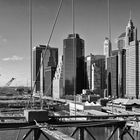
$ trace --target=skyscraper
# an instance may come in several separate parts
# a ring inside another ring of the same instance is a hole
[[[126,54],[125,45],[126,33],[124,32],[118,37],[117,41],[118,53],[118,97],[125,97],[126,93]]]
[[[86,57],[87,74],[88,84],[88,88],[94,90],[94,91],[102,96],[103,96],[103,92],[106,87],[105,80],[106,80],[105,63],[105,56],[103,55],[93,55],[91,54]]]
[[[131,18],[130,18],[127,26],[126,27],[126,36],[125,41],[126,57],[126,97],[131,97],[138,98],[139,94],[140,87],[139,84],[139,47],[137,37],[137,28],[134,27],[133,23]]]
[[[52,96],[53,82],[52,83],[56,69],[58,62],[58,48],[54,48],[49,46],[47,46],[47,50],[43,50],[42,53],[42,57],[44,57],[44,59],[42,67],[43,67],[42,70],[42,78],[41,78],[43,82],[42,83],[42,87],[41,87],[44,94],[44,95],[48,96]]]
[[[85,58],[86,64],[86,68],[87,74],[88,84],[87,82],[88,87],[86,88],[94,90],[94,56],[95,55],[91,54],[85,57],[87,58]]]
[[[64,53],[63,62],[63,89],[64,95],[74,95],[74,91],[76,94],[80,94],[82,93],[82,89],[86,88],[85,82],[86,84],[85,77],[85,68],[84,57],[85,53],[84,44],[84,40],[80,38],[78,34],[70,34],[67,39],[64,39],[63,44],[63,55]]]
[[[107,89],[106,91],[107,91],[105,94],[105,96],[108,96],[110,94],[111,88],[110,90],[111,86],[111,83],[110,82],[112,81],[108,80],[112,77],[110,77],[111,75],[110,71],[109,73],[107,69],[108,67],[108,58],[111,57],[112,53],[112,48],[110,39],[107,37],[106,36],[104,43],[104,48],[105,62],[105,71],[106,69],[105,74],[106,78],[106,82],[105,82],[107,86],[106,85]]]
[[[104,43],[104,48],[105,62],[105,67],[107,70],[107,58],[111,56],[112,49],[110,40],[108,40],[110,39],[106,37]]]
[[[107,84],[108,96],[117,97],[118,97],[118,50],[114,50],[116,51],[112,51],[112,57],[111,55],[108,59],[107,57]]]
[[[134,26],[131,18],[130,18],[127,26],[126,27],[126,32],[122,33],[118,38],[117,41],[118,50],[114,51],[112,51],[112,56],[108,58],[107,68],[108,84],[108,95],[120,97],[134,98],[138,98],[139,97],[140,85],[139,87],[140,75],[140,63],[139,65],[140,59],[140,51],[138,42],[137,37],[137,30]]]
[[[34,85],[36,81],[35,89],[34,92],[39,92],[40,90],[40,73],[39,69],[40,69],[41,56],[42,50],[44,50],[46,46],[42,45],[38,46],[33,48],[33,79]]]
[[[53,79],[53,98],[62,98],[63,96],[63,56],[59,57],[59,62],[56,69],[54,78]]]

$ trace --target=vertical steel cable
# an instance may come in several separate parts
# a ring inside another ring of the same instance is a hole
[[[31,90],[32,92],[32,0],[29,0],[29,21],[30,27],[29,28],[31,29],[29,29],[30,43],[30,65],[31,79],[30,78],[31,82],[30,81]]]
[[[76,39],[75,30],[75,10],[74,5],[75,7],[74,2],[74,0],[72,0],[72,23],[73,37],[73,64],[74,68],[73,66],[74,74],[74,94],[73,92],[74,96],[75,110],[75,117],[76,115],[76,68],[77,70],[76,61],[76,50],[75,37]]]
[[[59,5],[57,13],[55,18],[54,23],[52,27],[51,34],[50,32],[50,37],[49,38],[46,46],[47,46],[45,49],[44,55],[42,57],[42,61],[41,61],[39,69],[37,73],[36,79],[34,85],[32,89],[32,94],[33,92],[34,91],[37,79],[37,78],[39,75],[41,68],[41,67],[43,64],[46,54],[47,50],[49,45],[54,31],[57,21],[60,11],[62,6],[63,0],[61,0],[60,4]]]
[[[110,15],[110,0],[108,0],[108,36],[111,43],[111,28]]]

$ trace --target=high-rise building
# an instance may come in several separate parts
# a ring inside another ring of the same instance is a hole
[[[42,59],[44,56],[44,59],[42,67],[42,78],[41,78],[43,82],[42,81],[42,86],[41,88],[45,96],[52,96],[53,90],[52,91],[53,87],[53,81],[52,83],[56,69],[58,62],[58,48],[54,48],[49,46],[47,46],[47,49],[42,51]]]
[[[125,41],[126,57],[126,97],[133,98],[138,98],[139,94],[140,87],[139,84],[139,47],[137,37],[137,28],[135,28],[133,24],[132,19],[129,19],[128,25],[126,27],[126,36]]]
[[[111,43],[109,39],[109,38],[106,37],[104,43],[104,48],[105,62],[105,67],[107,70],[107,58],[111,56],[112,48]]]
[[[86,55],[85,62],[86,60],[86,65],[87,77],[88,81],[87,85],[88,87],[86,88],[94,90],[94,56],[95,55],[91,54],[87,56]]]
[[[119,36],[117,40],[118,54],[118,97],[125,97],[126,93],[126,55],[125,44],[126,34],[125,32],[123,33]]]
[[[111,55],[108,59],[107,57],[107,86],[108,96],[117,97],[118,97],[118,52],[119,52],[118,50],[114,50],[113,52],[112,50],[112,57]]]
[[[53,79],[55,74],[56,68],[57,67],[53,67],[49,66],[45,68],[44,71],[44,92],[43,92],[45,96],[51,96],[52,98],[53,94]]]
[[[109,56],[110,58],[112,54],[112,47],[110,39],[107,37],[106,36],[104,43],[104,48],[105,62],[105,72],[106,82],[105,80],[106,89],[104,91],[104,96],[108,96],[108,88],[109,90],[108,83],[108,75],[106,74],[108,74],[107,70],[108,66],[107,65]]]
[[[85,66],[84,57],[85,53],[84,44],[84,40],[80,38],[78,34],[70,34],[67,39],[64,39],[63,44],[63,55],[64,53],[63,62],[63,87],[64,95],[69,95],[80,94],[82,93],[82,89],[84,89],[86,88],[85,73]]]
[[[35,84],[35,88],[34,92],[39,92],[40,90],[40,73],[39,69],[40,69],[41,56],[42,50],[44,50],[46,46],[42,45],[38,46],[33,48],[33,83]],[[36,85],[35,83],[36,81]]]
[[[126,32],[121,34],[118,38],[117,40],[117,44],[118,50],[112,51],[112,57],[111,55],[108,59],[107,67],[108,89],[108,95],[120,97],[137,98],[139,97],[140,85],[139,87],[140,75],[140,68],[139,70],[140,64],[139,65],[140,59],[140,53],[139,46],[137,38],[137,30],[134,26],[132,20],[133,19],[129,19],[128,25],[126,27]]]
[[[64,96],[63,89],[63,57],[62,55],[59,59],[59,62],[56,69],[54,78],[53,79],[53,98],[58,98],[58,99],[63,97]]]
[[[88,55],[85,59],[86,59],[86,68],[87,74],[88,84],[88,88],[95,91],[97,94],[97,92],[102,96],[103,96],[103,92],[106,87],[106,83],[105,85],[106,79],[105,64],[105,56],[103,55],[93,55],[92,54]]]
[[[125,43],[126,33],[124,31],[117,39],[117,46],[119,50],[125,49]]]

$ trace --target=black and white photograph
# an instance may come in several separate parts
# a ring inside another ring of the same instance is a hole
[[[140,0],[0,0],[0,140],[140,140],[140,47]]]

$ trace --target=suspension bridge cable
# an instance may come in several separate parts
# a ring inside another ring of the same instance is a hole
[[[60,11],[62,6],[63,0],[61,0],[59,5],[58,9],[54,22],[54,24],[53,24],[51,32],[46,46],[45,51],[42,57],[42,61],[41,61],[39,69],[37,73],[35,82],[33,86],[32,92],[32,94],[34,90],[36,85],[37,79],[39,75],[41,68],[41,67],[43,64],[46,54],[48,48],[53,34],[55,28],[58,18]]]
[[[74,97],[75,109],[75,117],[76,115],[76,52],[75,39],[76,35],[75,37],[75,6],[74,8],[75,5],[74,0],[72,0],[72,23],[73,37],[73,66],[74,78],[74,83],[73,81],[74,85],[73,89],[74,87],[73,91],[74,89],[73,95],[74,93]]]
[[[30,46],[29,44],[30,48],[30,67],[31,79],[30,77],[31,83],[30,81],[31,90],[32,92],[32,0],[29,0],[29,35],[30,39],[29,42]]]

